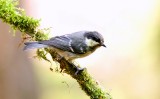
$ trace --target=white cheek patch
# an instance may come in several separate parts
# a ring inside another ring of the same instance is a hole
[[[86,42],[87,46],[88,46],[92,47],[98,45],[99,43],[91,39],[87,39],[86,37]]]

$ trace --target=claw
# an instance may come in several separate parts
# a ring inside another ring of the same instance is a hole
[[[82,68],[76,67],[77,71],[76,69],[75,75],[77,75],[79,72],[84,70],[86,68]]]

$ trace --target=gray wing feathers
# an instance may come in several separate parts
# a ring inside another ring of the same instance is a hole
[[[75,33],[75,36],[73,33],[72,36],[70,35],[57,36],[53,38],[49,39],[51,40],[46,41],[38,42],[41,43],[45,45],[48,45],[52,47],[55,47],[62,50],[72,52],[72,53],[83,54],[86,52],[86,44],[85,44],[83,39],[79,39],[84,37],[78,37],[77,39],[77,36],[81,36],[83,35],[78,35],[78,33]]]
[[[57,36],[53,38],[50,39],[50,40],[38,42],[45,45],[49,45],[49,46],[57,48],[65,51],[74,52],[71,46],[72,40],[66,36],[65,35],[63,36]]]

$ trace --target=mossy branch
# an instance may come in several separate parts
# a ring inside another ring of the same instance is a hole
[[[38,28],[39,24],[40,26],[40,20],[35,19],[31,17],[26,16],[23,10],[17,7],[18,3],[18,1],[16,0],[0,0],[0,17],[3,21],[4,22],[10,24],[13,29],[18,30],[25,34],[27,34],[31,36],[32,40],[39,41],[48,39],[48,35],[45,32],[47,31],[39,29]],[[51,50],[47,49],[45,50],[50,53],[52,57],[53,60],[59,62],[60,64],[60,68],[65,71],[64,72],[68,74],[76,80],[78,80],[77,81],[84,92],[92,99],[112,99],[109,93],[102,88],[88,73],[86,69],[78,74],[79,75],[75,75],[75,71],[76,71],[74,66],[64,59],[63,58],[59,60],[57,57],[59,57],[59,55]],[[47,60],[44,53],[47,53],[43,51],[39,51],[38,55],[44,59]]]

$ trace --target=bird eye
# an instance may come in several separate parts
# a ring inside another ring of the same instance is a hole
[[[97,42],[100,42],[100,39],[95,37],[92,37],[93,40]]]

